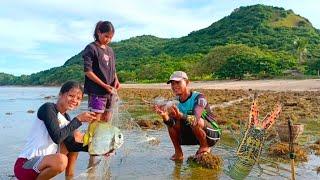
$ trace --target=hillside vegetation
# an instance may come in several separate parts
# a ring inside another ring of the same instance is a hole
[[[317,75],[320,68],[320,31],[314,28],[309,20],[301,16],[296,14],[291,10],[286,10],[282,8],[262,5],[255,5],[235,9],[231,14],[212,24],[208,27],[197,31],[192,32],[186,36],[179,38],[166,39],[148,35],[139,36],[118,42],[115,42],[110,45],[115,51],[117,59],[117,70],[119,79],[123,82],[164,82],[174,70],[182,70],[188,72],[193,80],[232,79],[253,78],[264,78],[283,77],[286,70],[294,70],[306,75]],[[66,80],[73,79],[82,81],[84,77],[82,65],[81,52],[68,60],[63,66],[36,73],[26,76],[25,75],[17,77],[5,74],[0,74],[0,85],[7,85],[11,84],[22,85],[51,85],[60,84]]]

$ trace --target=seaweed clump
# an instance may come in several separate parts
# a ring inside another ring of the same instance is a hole
[[[150,120],[138,120],[137,123],[141,128],[146,129],[161,129],[163,127],[163,123],[161,121],[157,120],[154,121]]]
[[[152,146],[159,145],[160,144],[160,140],[156,138],[154,139],[150,139],[152,140],[148,141],[150,145],[154,145]]]
[[[271,157],[278,158],[281,160],[289,160],[289,153],[290,153],[289,149],[289,145],[285,143],[277,143],[275,144],[270,146],[268,153]],[[299,161],[305,162],[308,161],[308,155],[307,151],[300,146],[298,145],[294,145],[294,150],[295,158],[298,162]]]
[[[202,167],[210,169],[213,169],[215,171],[221,171],[223,163],[222,157],[214,155],[210,153],[205,153],[205,154],[198,156],[190,156],[187,161],[189,163],[194,163],[201,166]]]
[[[320,139],[315,142],[315,143],[310,145],[309,148],[314,151],[315,155],[320,156]]]

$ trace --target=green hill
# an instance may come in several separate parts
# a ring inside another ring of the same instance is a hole
[[[243,78],[249,75],[251,78],[269,78],[282,76],[284,71],[288,69],[296,69],[306,74],[316,74],[320,67],[320,31],[314,28],[308,19],[296,14],[291,10],[286,10],[282,8],[262,5],[252,5],[254,6],[241,7],[234,10],[231,14],[212,24],[208,27],[197,31],[192,32],[186,36],[179,38],[166,39],[148,35],[139,36],[111,44],[116,54],[118,76],[122,82],[158,82],[165,81],[172,71],[177,70],[184,70],[188,72],[193,79],[218,79]],[[59,84],[69,79],[83,80],[81,52],[68,60],[63,66],[54,68],[26,76],[14,77],[10,76],[10,80],[3,80],[1,77],[10,75],[0,74],[0,85],[9,84],[34,85],[46,85]]]

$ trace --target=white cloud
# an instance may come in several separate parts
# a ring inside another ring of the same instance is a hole
[[[203,0],[159,0],[155,1],[145,0],[128,1],[122,0],[49,0],[45,1],[33,0],[0,1],[0,53],[0,61],[6,61],[7,65],[13,62],[23,62],[24,58],[40,63],[49,68],[61,65],[70,57],[82,50],[86,44],[93,40],[92,36],[95,23],[99,20],[110,20],[114,25],[116,29],[116,33],[113,41],[117,41],[144,34],[153,35],[164,38],[179,37],[184,36],[193,31],[201,29],[206,27],[225,16],[229,15],[234,8],[251,4],[262,3],[277,6],[281,6],[287,9],[292,9],[297,13],[308,18],[318,29],[320,25],[318,13],[319,2],[314,0],[302,3],[298,1],[293,1],[289,2],[278,0],[261,1],[245,0],[233,1]],[[13,61],[5,59],[1,59],[8,56],[17,60]],[[28,71],[33,68],[36,70],[36,67],[29,67]],[[22,74],[28,70],[21,70]],[[12,72],[14,71],[8,70],[4,72]]]
[[[0,41],[0,49],[5,49],[6,47],[9,49],[16,49],[17,52],[25,52],[33,49],[38,47],[41,42],[46,43],[56,43],[63,42],[63,37],[58,32],[58,28],[56,24],[44,22],[45,21],[22,19],[21,21],[17,21],[13,19],[5,18],[7,19],[1,18],[0,21],[0,25],[1,29],[0,38],[3,41]]]

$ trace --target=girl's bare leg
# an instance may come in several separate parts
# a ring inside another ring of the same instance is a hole
[[[78,157],[78,154],[80,153],[76,152],[69,152],[67,156],[68,158],[68,162],[65,173],[66,179],[71,178],[74,176],[74,170],[76,165],[76,161]]]
[[[66,168],[68,163],[68,159],[66,155],[59,153],[55,154],[45,156],[39,164],[38,169],[40,170],[40,174],[38,175],[37,180],[46,180],[50,179],[63,172]]]

